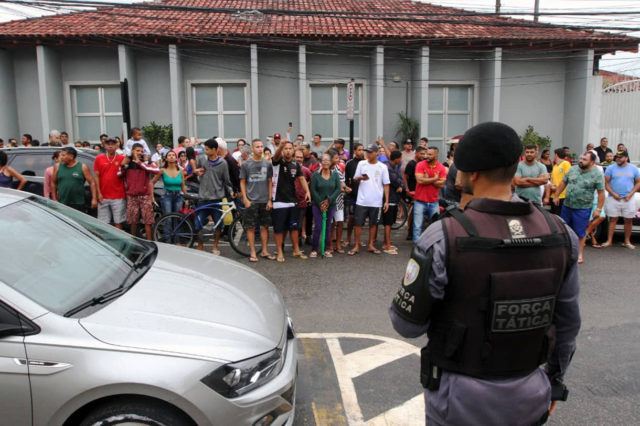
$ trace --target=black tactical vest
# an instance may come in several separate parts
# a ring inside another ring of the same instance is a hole
[[[457,210],[443,220],[447,249],[448,283],[443,301],[434,307],[428,332],[429,341],[425,353],[431,364],[448,371],[485,379],[509,378],[527,375],[546,361],[553,348],[555,330],[552,324],[556,295],[567,274],[571,252],[569,237],[561,220],[528,202],[509,202],[487,199],[476,199],[469,203],[464,211]]]

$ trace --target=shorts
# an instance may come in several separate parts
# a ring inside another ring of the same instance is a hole
[[[381,207],[371,207],[356,205],[354,215],[354,226],[363,226],[367,217],[369,220],[369,225],[372,226],[376,225],[380,222]]]
[[[126,199],[103,199],[103,203],[98,203],[97,212],[97,216],[98,220],[108,223],[121,224],[126,221],[127,206]]]
[[[296,206],[293,207],[290,207],[274,209],[272,211],[272,217],[274,233],[282,233],[287,230],[298,230],[299,208]]]
[[[388,208],[387,212],[383,212],[382,215],[382,222],[384,226],[390,226],[394,224],[396,220],[397,217],[398,207],[397,205],[389,205]]]
[[[590,221],[591,208],[581,209],[573,209],[564,205],[563,205],[561,213],[561,218],[566,222],[568,226],[572,228],[579,238],[584,238],[586,234],[586,230],[588,225]]]
[[[606,201],[606,212],[609,217],[622,217],[627,219],[634,218],[638,212],[635,202],[633,198],[627,202],[622,199],[619,201],[615,200],[612,196],[609,196]]]
[[[129,225],[141,223],[146,225],[150,225],[155,223],[153,207],[151,195],[141,195],[133,196],[127,195],[126,216],[126,220]]]
[[[344,222],[344,208],[342,209],[336,209],[333,218],[334,223],[339,222]]]
[[[222,207],[219,205],[210,208],[202,209],[197,212],[196,220],[194,221],[195,229],[198,230],[202,229],[204,225],[207,225],[209,216],[211,216],[215,225],[219,221],[221,222],[213,229],[221,229],[223,225],[220,219],[222,215]],[[216,203],[220,203],[223,202],[220,199],[216,200],[199,200],[196,207],[200,207]]]
[[[242,218],[243,218],[243,226],[246,228],[252,228],[259,224],[260,226],[269,227],[271,224],[272,220],[270,212],[266,210],[267,203],[252,203],[249,207],[244,210]]]

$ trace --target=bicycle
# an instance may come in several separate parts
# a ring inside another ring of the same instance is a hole
[[[213,238],[215,234],[215,229],[220,226],[228,215],[233,215],[233,220],[227,231],[228,241],[234,251],[243,256],[249,256],[250,252],[245,230],[242,224],[242,216],[233,201],[212,203],[197,206],[186,214],[180,213],[169,213],[162,215],[155,225],[153,231],[153,240],[188,247],[193,247],[197,237],[202,241]],[[198,213],[205,210],[209,212],[216,210],[221,212],[220,218],[213,224],[204,224],[199,231],[195,231],[195,220],[199,220]],[[183,194],[185,200],[197,202],[200,198],[191,194]]]
[[[412,202],[409,206],[407,202],[404,198],[400,198],[400,199],[397,205],[398,209],[395,223],[391,225],[392,230],[396,230],[402,228],[408,220],[409,215],[413,215],[413,206]]]

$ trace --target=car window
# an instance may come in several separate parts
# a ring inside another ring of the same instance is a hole
[[[29,176],[44,176],[44,173],[47,167],[53,165],[53,161],[51,158],[51,153],[31,153],[27,154],[14,154],[13,158],[9,161],[9,165],[21,174]]]
[[[20,319],[17,313],[11,309],[7,307],[2,303],[0,303],[0,324],[9,325],[20,325]]]
[[[90,156],[78,155],[76,159],[80,162],[85,165],[89,168],[89,170],[93,171],[93,166],[95,158],[94,156]]]
[[[3,264],[0,280],[52,312],[63,314],[78,304],[120,286],[128,276],[134,260],[148,248],[144,243],[117,229],[55,202],[35,196],[0,208],[0,233],[2,240],[0,247],[0,258],[12,260]]]

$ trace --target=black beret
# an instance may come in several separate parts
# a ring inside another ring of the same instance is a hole
[[[494,122],[486,122],[477,125],[467,130],[460,140],[454,155],[454,163],[457,169],[464,172],[480,171],[506,167],[517,163],[522,152],[522,144],[516,132],[510,127],[502,123]]]

